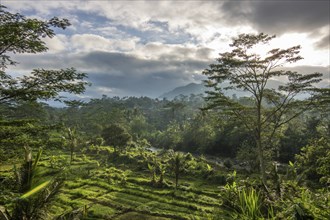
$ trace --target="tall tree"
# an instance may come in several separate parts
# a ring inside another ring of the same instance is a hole
[[[85,73],[79,73],[73,68],[56,70],[36,69],[32,70],[31,74],[16,78],[5,72],[8,67],[17,64],[8,54],[39,53],[47,51],[48,49],[43,39],[47,37],[51,38],[55,36],[54,28],[59,28],[64,29],[70,25],[69,20],[55,17],[47,21],[36,19],[27,18],[19,13],[14,14],[6,11],[6,7],[0,4],[0,104],[5,103],[14,104],[18,101],[34,101],[40,99],[46,100],[53,99],[60,99],[59,92],[65,92],[77,94],[84,92],[85,86],[89,84],[84,80],[87,76]]]
[[[109,127],[105,128],[102,132],[102,138],[104,139],[105,143],[106,144],[114,147],[114,152],[117,153],[117,148],[121,148],[120,149],[124,148],[127,144],[132,138],[130,134],[127,132],[126,128],[119,124],[111,124]]]
[[[260,34],[242,34],[233,39],[232,48],[229,52],[221,53],[216,64],[211,64],[209,69],[204,70],[202,73],[208,77],[207,86],[214,89],[209,91],[207,97],[208,105],[205,109],[219,109],[221,113],[225,114],[241,121],[252,134],[255,140],[260,166],[260,171],[263,183],[266,187],[266,178],[264,154],[266,147],[271,146],[274,140],[275,135],[279,128],[311,107],[315,101],[311,98],[307,98],[303,100],[296,99],[297,95],[304,93],[310,93],[315,91],[313,84],[321,81],[322,73],[315,73],[304,75],[294,72],[281,69],[284,65],[291,63],[295,63],[303,58],[299,55],[300,46],[295,46],[285,49],[281,49],[277,48],[269,50],[266,54],[257,53],[258,47],[267,45],[276,36],[271,36],[262,33]],[[227,89],[243,90],[248,93],[252,99],[251,103],[243,104],[227,97],[223,91]],[[280,86],[276,89],[271,89],[268,85],[271,79],[277,77],[286,78],[286,84]],[[231,83],[229,87],[221,88],[223,81]]]
[[[78,141],[77,138],[76,129],[68,128],[67,131],[67,143],[69,147],[70,151],[70,165],[73,161],[74,150],[77,148]]]

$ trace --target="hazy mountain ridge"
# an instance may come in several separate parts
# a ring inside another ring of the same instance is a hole
[[[195,83],[189,83],[188,85],[182,86],[177,87],[170,91],[163,94],[158,98],[162,99],[165,98],[171,100],[180,95],[189,96],[192,94],[196,95],[201,94],[206,95],[205,92],[206,91],[211,89],[207,87],[202,83],[199,84]],[[238,97],[249,96],[251,95],[247,92],[243,91],[231,90],[226,90],[225,93],[226,95],[231,97],[235,94]],[[274,89],[272,88],[277,89],[279,85],[284,85],[284,83],[278,80],[269,79],[268,83],[267,88]],[[224,87],[226,87],[230,85],[224,81],[223,86]]]
[[[163,99],[164,98],[169,99],[173,99],[177,96],[182,95],[189,96],[192,94],[204,94],[207,89],[202,83],[200,84],[195,83],[191,83],[184,86],[177,87],[170,91],[161,95],[159,98]]]

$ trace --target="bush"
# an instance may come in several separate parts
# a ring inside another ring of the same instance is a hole
[[[255,148],[252,146],[245,143],[243,143],[241,147],[239,149],[236,155],[236,159],[241,162],[246,162],[249,167],[254,171],[257,171],[259,168],[259,161],[257,157],[258,154],[256,148]],[[265,161],[270,161],[270,159],[265,157]],[[266,155],[264,156],[266,157]]]
[[[231,160],[228,158],[227,157],[224,161],[224,163],[223,163],[225,167],[229,169],[232,168],[233,165]]]
[[[218,174],[215,174],[209,177],[208,180],[209,180],[220,185],[225,185],[227,183],[227,179],[225,175],[217,173]]]
[[[325,219],[323,220],[330,219],[329,201],[330,193],[325,189],[314,192],[310,190],[305,187],[298,186],[297,182],[293,181],[287,181],[282,183],[281,188],[282,194],[282,198],[278,200],[274,201],[272,205],[276,211],[275,216],[276,219]]]
[[[307,180],[313,181],[315,184],[320,182],[324,184],[330,184],[330,141],[325,138],[321,138],[317,140],[312,140],[310,144],[302,148],[300,155],[296,155],[296,162],[298,171],[306,176]]]

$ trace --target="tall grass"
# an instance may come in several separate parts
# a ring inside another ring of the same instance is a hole
[[[261,214],[261,209],[260,194],[253,188],[241,189],[243,190],[238,191],[238,206],[239,210],[237,214],[238,214],[239,219],[253,220],[262,219],[263,219],[262,212]]]

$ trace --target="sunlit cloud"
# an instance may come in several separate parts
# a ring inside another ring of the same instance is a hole
[[[218,54],[230,50],[229,44],[234,36],[244,33],[253,33],[264,32],[278,36],[268,48],[261,48],[258,52],[264,52],[271,48],[286,48],[297,45],[302,45],[301,55],[305,58],[294,65],[300,70],[321,70],[329,74],[330,59],[329,44],[329,2],[325,1],[222,1],[70,1],[23,1],[1,0],[2,4],[6,5],[10,11],[18,12],[41,19],[48,19],[54,16],[68,18],[72,25],[64,31],[56,30],[57,35],[51,39],[45,39],[46,44],[49,48],[49,52],[39,55],[14,55],[20,64],[12,69],[13,74],[24,73],[36,67],[47,68],[63,68],[72,66],[80,70],[88,73],[93,85],[87,92],[86,97],[95,97],[103,93],[111,95],[147,95],[155,97],[177,86],[199,81],[204,77],[200,74],[209,64],[214,62]]]

